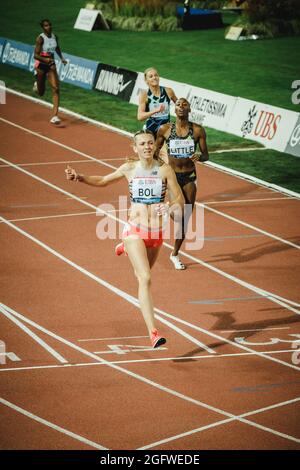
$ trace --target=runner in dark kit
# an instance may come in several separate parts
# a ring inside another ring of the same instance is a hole
[[[182,270],[187,268],[179,258],[178,253],[185,238],[186,228],[187,223],[195,203],[197,189],[196,184],[197,175],[196,174],[195,161],[206,162],[209,158],[206,141],[206,133],[202,126],[189,122],[190,103],[184,98],[181,98],[176,101],[175,106],[176,122],[172,123],[168,123],[160,127],[157,135],[156,146],[156,156],[157,158],[163,145],[166,143],[168,156],[166,161],[172,167],[175,172],[178,183],[182,190],[185,200],[185,220],[182,221],[182,236],[176,238],[174,248],[169,259],[173,262],[175,269]],[[201,153],[196,153],[196,148],[198,144]]]

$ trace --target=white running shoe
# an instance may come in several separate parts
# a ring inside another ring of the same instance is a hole
[[[179,255],[175,256],[171,254],[170,257],[170,259],[174,265],[175,269],[178,270],[185,270],[186,268],[186,267],[181,261],[178,256]]]
[[[38,93],[37,81],[35,81],[33,85],[33,92]]]
[[[50,123],[55,124],[59,124],[61,121],[59,117],[58,116],[54,116],[50,119]]]

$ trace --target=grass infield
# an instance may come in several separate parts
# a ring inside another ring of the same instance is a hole
[[[133,70],[141,71],[150,66],[156,66],[161,76],[223,93],[255,100],[299,112],[300,106],[292,104],[291,98],[292,92],[291,85],[294,80],[299,79],[300,47],[300,37],[291,37],[272,40],[252,41],[229,41],[224,39],[224,29],[163,33],[159,32],[103,31],[84,32],[73,29],[79,9],[84,6],[84,0],[54,0],[41,2],[36,0],[0,0],[0,35],[27,43],[33,44],[40,31],[39,22],[42,18],[48,18],[53,22],[54,32],[58,35],[62,50],[71,54],[120,66]],[[211,160],[221,164],[295,191],[299,191],[300,158],[271,150],[255,151],[251,147],[259,147],[258,143],[247,140],[206,127],[209,151],[234,148],[250,147],[248,152],[228,152],[221,154],[211,154]],[[61,106],[98,120],[132,132],[136,131],[141,125],[136,118],[137,108],[115,97],[95,91],[88,91],[66,84],[61,84]],[[27,72],[8,66],[0,65],[0,78],[11,88],[32,95],[33,76]],[[51,95],[48,90],[44,98],[51,102]],[[230,17],[226,15],[224,22]]]

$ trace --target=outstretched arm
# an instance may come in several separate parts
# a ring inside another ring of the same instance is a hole
[[[107,175],[103,176],[88,176],[81,174],[77,173],[74,169],[69,166],[68,165],[65,171],[67,180],[76,181],[82,182],[89,185],[103,187],[108,185],[119,180],[125,176],[123,170],[124,164],[115,171]]]

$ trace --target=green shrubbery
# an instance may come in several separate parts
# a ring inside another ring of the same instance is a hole
[[[246,35],[256,34],[265,38],[272,38],[282,36],[300,35],[300,15],[299,0],[249,0],[247,9],[241,17],[235,23],[236,26],[243,26]]]

